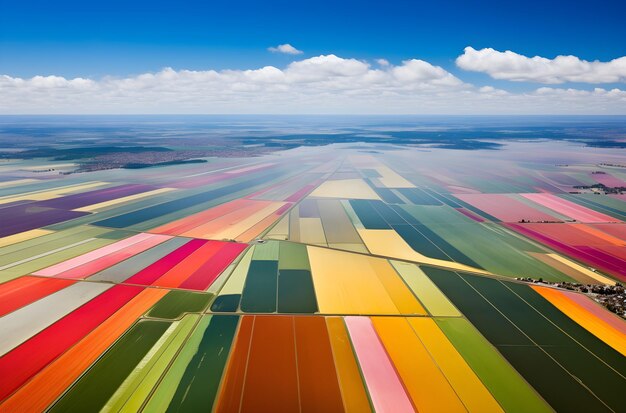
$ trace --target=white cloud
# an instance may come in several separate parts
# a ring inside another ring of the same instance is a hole
[[[575,56],[567,56],[561,55],[551,59],[539,56],[529,57],[510,51],[503,52],[488,48],[477,50],[471,47],[466,47],[463,54],[456,59],[456,63],[460,68],[471,71],[487,73],[494,78],[515,81],[524,81],[551,84],[556,84],[568,82],[597,83],[609,83],[626,82],[626,56],[606,62],[582,60]]]
[[[560,88],[542,87],[534,90],[534,95],[541,96],[552,96],[562,98],[592,97],[600,97],[605,96],[620,99],[626,103],[626,91],[616,88],[608,90],[603,88],[595,88],[592,90],[583,90],[571,88]]]
[[[286,75],[290,77],[292,81],[318,81],[344,77],[356,77],[361,76],[369,71],[369,64],[365,62],[354,59],[346,59],[330,54],[332,55],[322,55],[294,62],[290,64],[285,71]]]
[[[376,60],[377,64],[384,67],[389,66],[390,64],[388,60],[381,58]]]
[[[275,47],[270,47],[269,46],[268,51],[275,53],[280,53],[294,55],[302,54],[304,52],[302,51],[297,49],[293,46],[289,44],[282,44]]]
[[[626,91],[618,89],[608,90],[599,88],[589,91],[572,89],[542,88],[526,93],[514,93],[488,86],[476,87],[466,83],[440,67],[422,60],[410,59],[399,65],[373,66],[366,61],[341,57],[332,54],[318,56],[293,62],[282,68],[269,66],[248,70],[206,70],[200,71],[165,69],[155,73],[148,73],[127,77],[107,77],[99,79],[74,78],[68,79],[58,76],[36,76],[30,79],[0,75],[0,114],[19,113],[308,113],[453,114],[603,113],[626,114]]]
[[[462,84],[461,80],[449,73],[439,66],[434,66],[429,63],[422,60],[411,59],[403,62],[403,65],[392,68],[391,71],[397,79],[407,83],[427,83],[440,86],[458,86]]]

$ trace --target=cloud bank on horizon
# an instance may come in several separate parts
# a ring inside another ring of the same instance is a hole
[[[269,66],[246,70],[235,69],[194,71],[166,68],[158,72],[125,77],[73,78],[52,75],[27,78],[0,75],[0,113],[10,114],[25,113],[281,113],[400,114],[626,114],[626,90],[619,87],[603,87],[585,88],[584,84],[605,84],[626,83],[626,56],[606,62],[582,60],[575,56],[558,56],[552,59],[537,56],[529,57],[510,51],[503,52],[488,48],[477,50],[468,46],[456,60],[457,67],[463,71],[480,72],[496,80],[537,83],[537,87],[525,92],[512,91],[502,86],[476,86],[462,79],[462,72],[455,75],[442,67],[419,59],[410,59],[395,65],[382,58],[372,64],[367,61],[327,54],[296,60],[281,68]],[[296,56],[304,53],[288,43],[268,48],[272,52]],[[541,86],[576,82],[577,87]]]

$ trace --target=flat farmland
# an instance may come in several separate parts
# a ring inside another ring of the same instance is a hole
[[[545,156],[531,157],[538,143],[512,141],[497,149],[466,149],[360,141],[316,146],[305,144],[230,158],[206,157],[197,162],[132,169],[74,169],[78,164],[47,158],[6,160],[0,170],[0,412],[162,412],[531,412],[623,412],[626,377],[626,322],[619,314],[619,283],[626,281],[626,201],[618,186],[626,175],[620,164],[626,157],[622,149],[588,148],[555,140]]]

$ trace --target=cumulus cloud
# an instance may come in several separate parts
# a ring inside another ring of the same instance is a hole
[[[471,47],[466,47],[463,54],[456,59],[456,63],[460,68],[471,71],[486,73],[496,79],[533,82],[548,84],[558,84],[567,82],[598,83],[609,83],[626,82],[626,56],[606,62],[594,61],[590,62],[571,55],[559,55],[553,59],[537,56],[529,57],[510,51],[503,52],[488,48],[477,50]]]
[[[302,51],[297,49],[293,46],[287,43],[288,44],[282,44],[275,47],[270,47],[269,46],[268,51],[275,53],[280,53],[294,55],[302,54],[304,52]]]
[[[514,93],[488,86],[477,87],[464,82],[441,67],[416,59],[407,60],[398,65],[372,65],[367,61],[341,57],[331,54],[295,61],[281,68],[270,66],[247,70],[177,70],[166,68],[158,72],[126,77],[106,77],[99,79],[76,78],[68,79],[58,76],[37,76],[27,79],[0,74],[0,113],[317,113],[438,114],[455,113],[463,114],[482,113],[626,113],[626,92],[618,89],[608,90],[599,88],[591,91],[580,91],[573,89],[542,88],[526,93]]]
[[[439,66],[434,66],[429,63],[422,60],[412,59],[403,62],[403,65],[394,67],[390,70],[396,78],[407,83],[426,83],[441,86],[458,86],[462,84],[461,80],[460,80]]]
[[[604,96],[616,98],[626,102],[626,91],[616,88],[611,89],[595,88],[592,90],[583,90],[571,88],[560,88],[542,87],[534,90],[534,95],[541,96],[552,96],[562,98],[591,97],[600,97]]]
[[[365,62],[354,59],[345,59],[332,54],[330,55],[322,55],[290,63],[284,73],[293,81],[319,81],[334,78],[357,77],[364,75],[369,71],[369,65]]]

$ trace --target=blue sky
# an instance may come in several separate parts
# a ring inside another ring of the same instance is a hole
[[[466,82],[476,86],[491,86],[513,92],[528,92],[541,85],[526,81],[509,81],[482,71],[464,70],[454,63],[467,45],[477,49],[492,48],[498,51],[511,50],[526,57],[539,56],[552,59],[558,55],[573,55],[582,60],[606,62],[626,55],[626,1],[396,1],[237,1],[112,1],[100,2],[72,1],[19,1],[0,0],[0,74],[18,78],[30,78],[37,75],[100,79],[107,76],[124,77],[157,72],[169,66],[175,70],[234,70],[257,69],[267,65],[283,68],[295,60],[330,54],[371,62],[382,57],[395,66],[409,59],[420,59],[442,68]],[[268,52],[267,47],[289,43],[304,52],[297,56]],[[573,87],[583,90],[593,90],[599,84],[567,80],[560,87]],[[624,89],[622,81],[599,82],[606,89]]]
[[[253,68],[268,64],[280,64],[288,58],[267,53],[266,47],[289,42],[310,55],[333,53],[356,58],[384,58],[396,63],[409,58],[420,58],[448,68],[454,68],[453,61],[467,45],[476,48],[491,47],[498,50],[513,50],[521,54],[551,57],[561,54],[572,54],[587,60],[608,60],[626,55],[626,2],[619,1],[349,1],[177,1],[2,1],[0,20],[0,72],[15,75],[55,74],[69,76],[126,75],[168,67],[193,69],[212,68]]]

